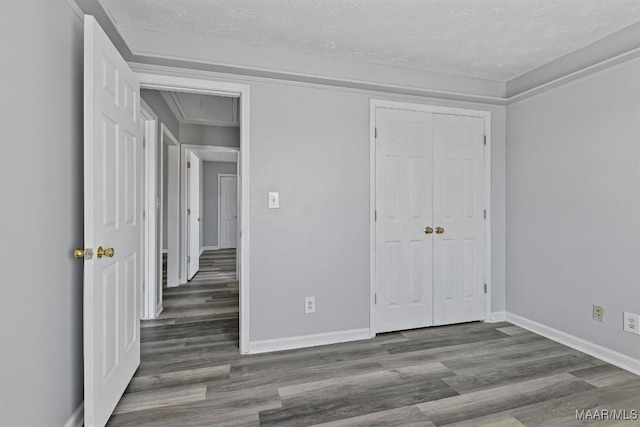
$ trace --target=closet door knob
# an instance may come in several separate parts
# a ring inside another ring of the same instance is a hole
[[[443,229],[445,228],[440,227],[436,227],[435,231],[437,235],[438,234],[443,234],[445,230]]]
[[[432,234],[434,230],[433,229],[432,227],[427,226],[424,228],[424,232],[427,234]]]

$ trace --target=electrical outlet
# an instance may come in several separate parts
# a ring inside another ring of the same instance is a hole
[[[604,307],[596,305],[593,305],[593,319],[602,322],[604,322],[604,313],[605,315]]]
[[[635,334],[640,335],[640,315],[626,312],[624,312],[623,315],[624,321],[623,330],[627,332]]]
[[[315,301],[315,297],[305,297],[305,314],[308,314],[315,313],[316,306]]]

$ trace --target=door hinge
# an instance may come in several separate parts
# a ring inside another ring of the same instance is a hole
[[[484,144],[486,147],[487,143],[487,137],[488,136],[484,135]]]
[[[147,218],[146,217],[146,210],[143,210],[142,214],[143,212],[143,219]]]
[[[485,282],[484,287],[484,292],[486,295],[487,291],[487,285]]]
[[[190,262],[190,256],[187,256],[187,260],[189,264]]]
[[[377,210],[375,210],[374,213],[374,221],[377,221]]]
[[[374,304],[377,304],[377,293],[375,293],[374,296]]]
[[[143,148],[144,147],[146,146],[146,138],[143,138],[142,141]]]
[[[374,138],[377,138],[377,127],[375,127],[374,130]]]
[[[187,168],[190,168],[191,166],[191,164],[189,160],[187,163]]]
[[[488,218],[487,217],[487,211],[488,210],[484,209],[484,219]]]
[[[190,215],[191,214],[190,209],[187,209],[187,215]]]

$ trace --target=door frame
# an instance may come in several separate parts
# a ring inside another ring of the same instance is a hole
[[[140,83],[141,89],[185,92],[239,98],[240,102],[240,151],[238,171],[238,176],[241,181],[240,190],[239,234],[240,238],[238,242],[240,295],[239,302],[239,337],[240,353],[249,354],[249,341],[250,311],[249,299],[250,291],[250,251],[250,213],[249,209],[250,181],[250,86],[246,85],[213,80],[208,79],[204,76],[200,78],[181,77],[175,75],[171,68],[159,68],[153,71],[149,70],[142,71],[134,64],[130,64]],[[181,210],[180,219],[184,216],[185,211]],[[181,167],[186,166],[186,162],[181,162]],[[201,149],[207,146],[195,146]],[[159,167],[156,161],[154,167]]]
[[[239,159],[240,148],[235,147],[189,144],[181,144],[180,166],[181,186],[181,206],[180,211],[186,213],[188,200],[187,187],[187,175],[188,173],[187,162],[189,154],[193,151],[198,152],[207,151],[213,153],[236,153],[236,158]],[[181,247],[181,256],[180,261],[182,274],[180,278],[182,284],[187,283],[187,262],[188,248],[187,244],[188,222],[186,214],[180,217],[180,221],[181,237],[180,241]],[[237,261],[239,261],[239,254],[237,254]],[[238,160],[235,165],[238,165]],[[237,167],[239,173],[239,168]]]
[[[179,266],[180,262],[179,253],[179,238],[180,230],[178,218],[173,218],[169,211],[171,205],[175,204],[177,213],[179,214],[180,194],[179,195],[180,181],[180,176],[179,171],[180,163],[180,142],[173,134],[164,123],[161,123],[160,148],[159,158],[161,162],[164,158],[164,147],[165,141],[168,145],[168,180],[172,178],[171,170],[174,169],[179,172],[174,175],[173,180],[167,182],[167,217],[165,220],[164,209],[164,166],[160,167],[160,199],[160,229],[159,246],[162,258],[162,252],[164,245],[164,222],[168,221],[167,238],[167,287],[175,287],[179,285]],[[175,269],[177,274],[173,278],[169,273],[169,265],[175,266],[171,270]],[[174,159],[170,150],[175,149],[177,154]],[[160,266],[159,273],[161,278],[162,272]],[[173,239],[170,238],[170,234],[174,234]],[[171,189],[176,190],[171,193]]]
[[[218,204],[217,203],[218,211],[218,248],[223,249],[221,245],[221,203],[222,199],[221,194],[221,177],[235,177],[237,181],[237,174],[218,174]],[[236,204],[238,204],[238,197],[236,197]],[[237,248],[237,241],[236,246]]]
[[[157,156],[158,137],[157,133],[158,125],[158,117],[144,100],[140,96],[140,113],[143,124],[143,140],[144,166],[143,229],[144,237],[143,242],[144,266],[141,305],[141,319],[155,319],[160,313],[156,304],[157,298],[157,283],[159,279],[158,272],[158,257],[150,255],[156,253],[158,247],[156,198],[157,190],[157,172],[153,165]]]
[[[183,184],[181,187],[181,205],[180,212],[184,213],[182,216],[181,227],[182,232],[180,241],[182,250],[181,253],[181,264],[184,275],[180,280],[181,284],[186,284],[196,273],[189,278],[189,259],[191,240],[191,225],[189,222],[191,215],[191,190],[192,182],[190,174],[189,162],[195,159],[202,164],[203,162],[199,155],[189,148],[183,146],[180,152],[185,154],[181,158],[181,175]],[[200,186],[203,184],[198,177],[198,193],[200,193]],[[200,247],[202,242],[199,242],[198,249],[198,258],[200,255]],[[200,170],[198,174],[200,178]],[[185,212],[189,211],[189,215]],[[200,210],[198,213],[201,214]]]
[[[369,241],[370,255],[370,326],[370,337],[376,337],[375,310],[376,276],[376,220],[375,216],[376,206],[376,111],[379,108],[464,116],[484,118],[486,141],[484,156],[485,208],[487,213],[485,223],[484,275],[487,290],[485,298],[485,322],[491,319],[491,213],[491,111],[450,107],[375,99],[370,99],[370,215],[369,219],[370,237]]]

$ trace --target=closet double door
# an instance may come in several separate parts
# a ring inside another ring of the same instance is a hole
[[[375,308],[375,332],[384,332],[481,320],[485,318],[485,296],[484,273],[485,229],[484,118],[385,108],[375,108],[376,137]]]

